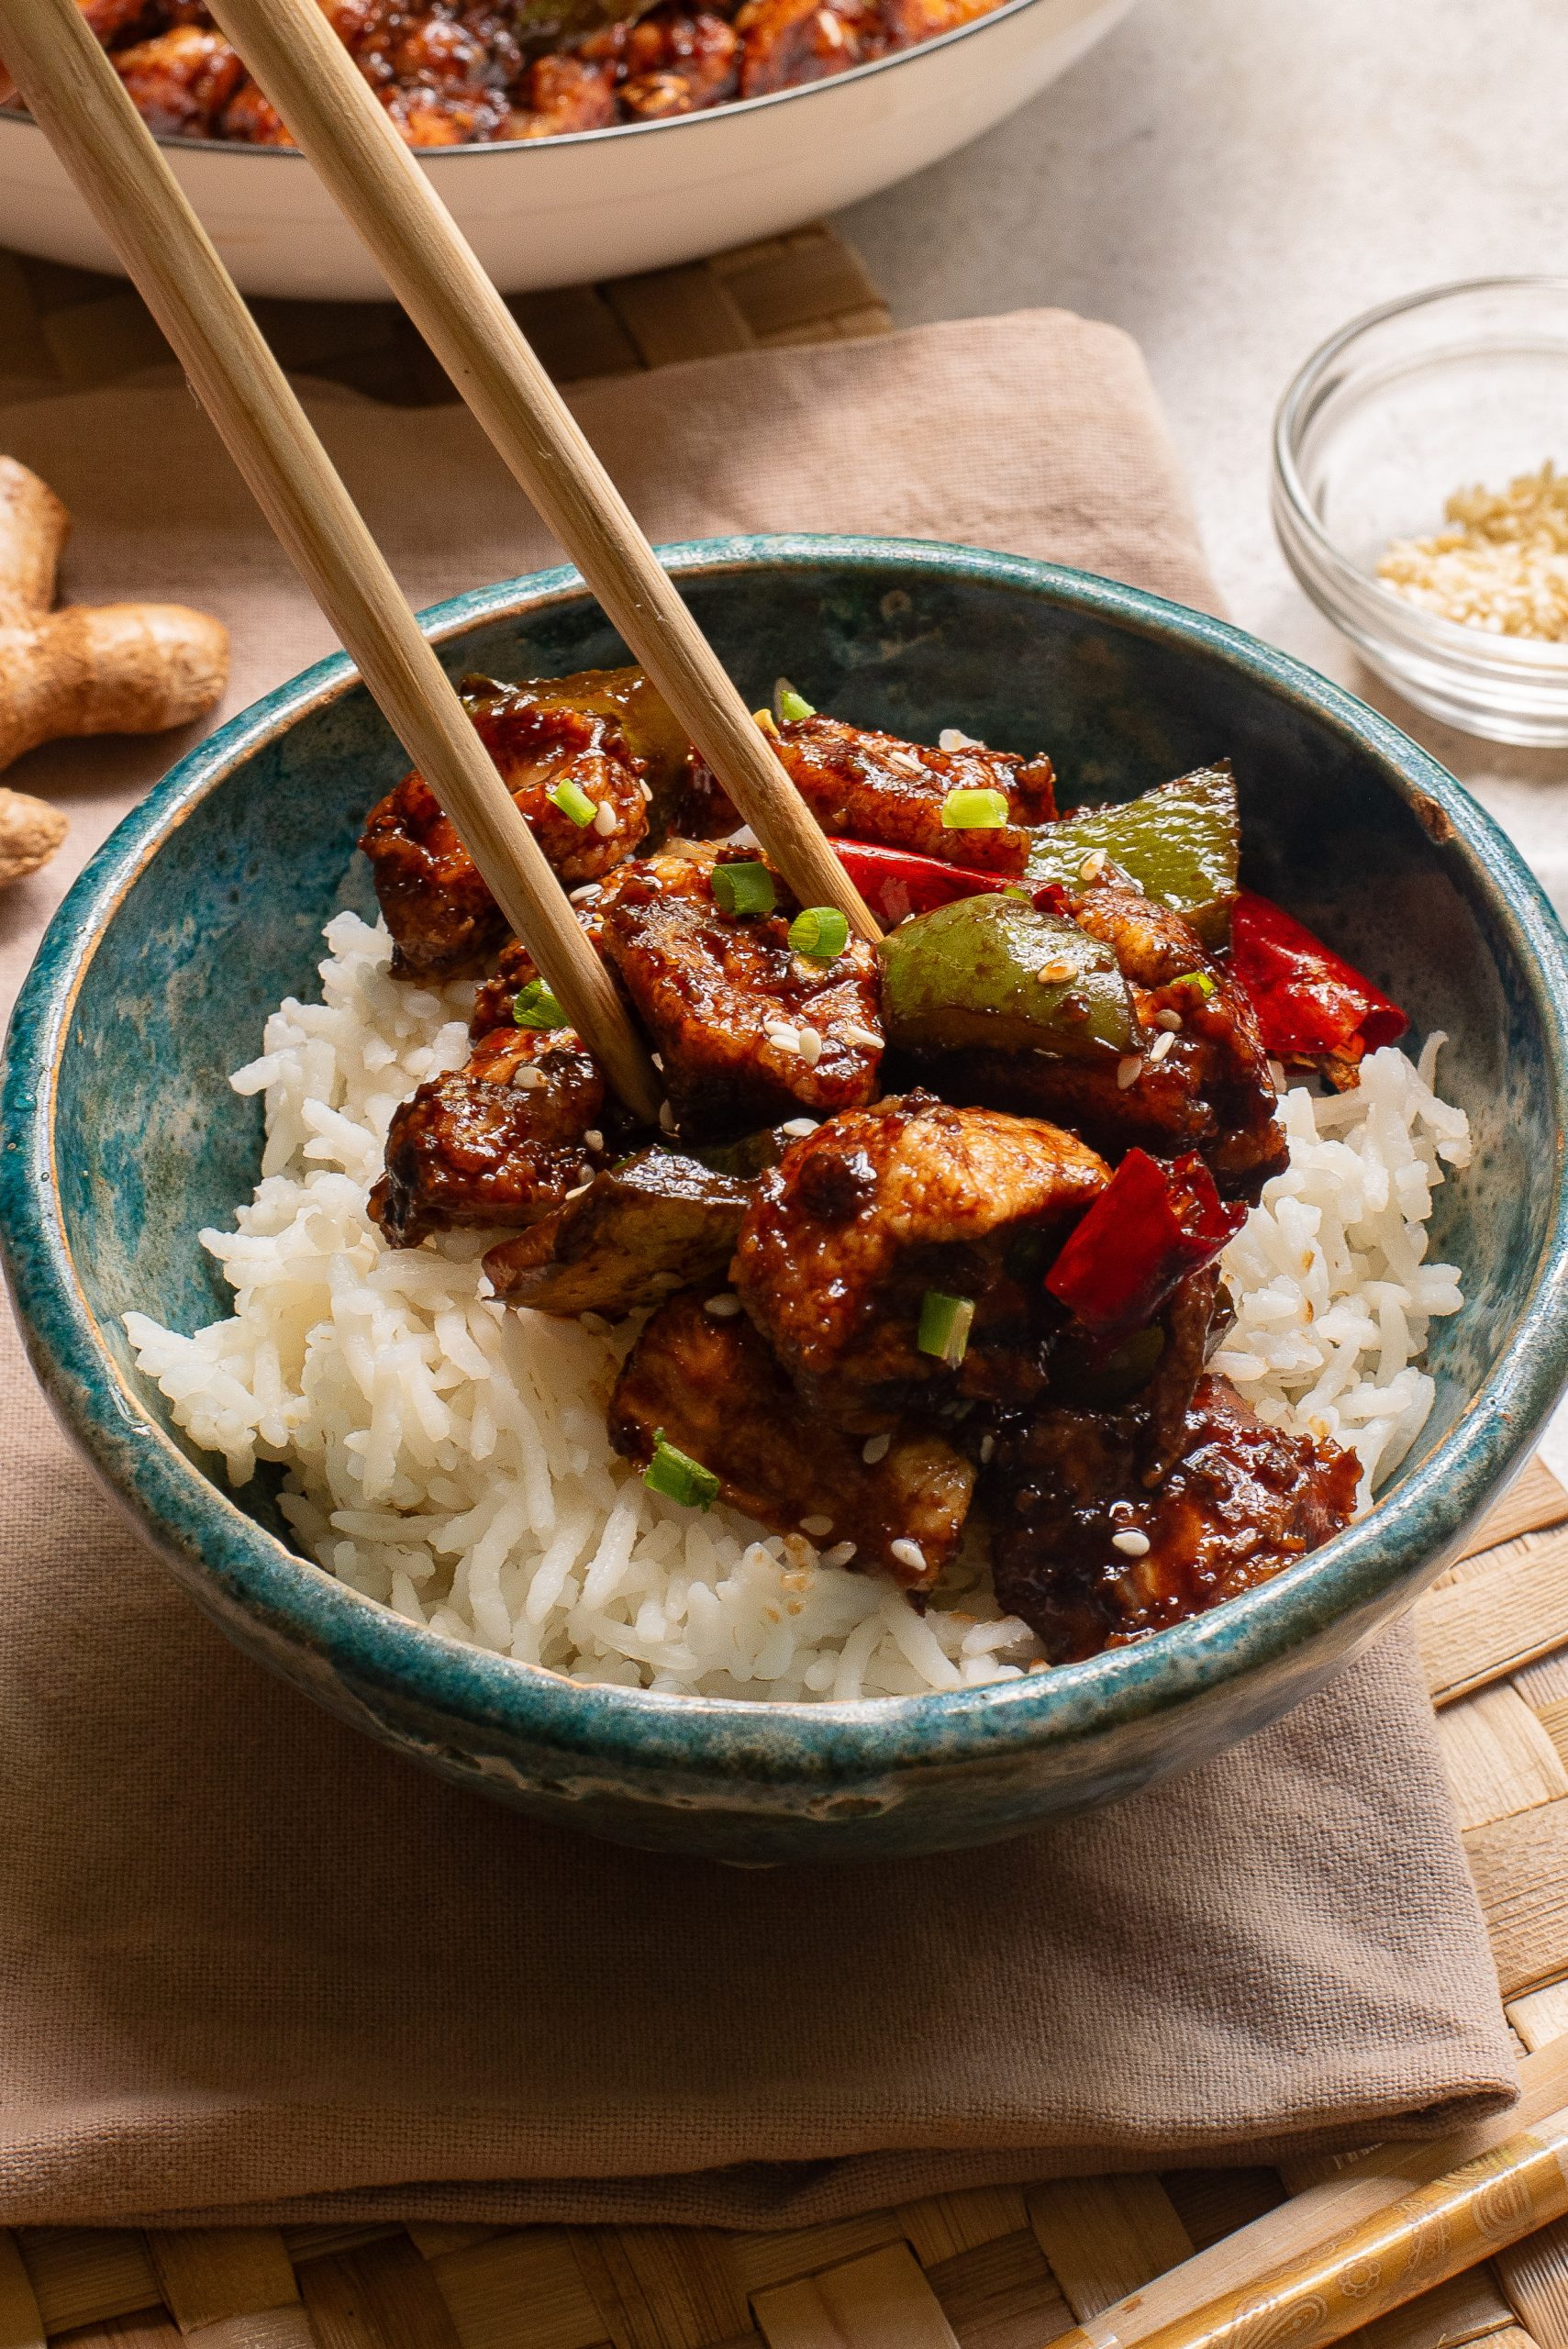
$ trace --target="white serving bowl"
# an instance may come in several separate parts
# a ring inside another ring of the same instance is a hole
[[[787,229],[861,199],[938,161],[1006,117],[1068,68],[1126,12],[1132,0],[1008,0],[992,14],[923,45],[815,83],[684,117],[542,139],[427,151],[422,160],[483,263],[506,293],[591,282],[679,263]],[[161,142],[184,188],[241,288],[250,295],[345,299],[384,299],[383,277],[303,157],[292,150],[172,138]],[[37,127],[21,117],[0,116],[0,242],[54,261],[116,272],[116,257]]]

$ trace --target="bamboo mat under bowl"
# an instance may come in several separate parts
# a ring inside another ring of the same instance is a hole
[[[1314,2171],[1228,2170],[1049,2182],[952,2194],[804,2231],[754,2234],[668,2229],[377,2225],[171,2232],[31,2229],[0,2236],[0,2349],[1034,2349],[1273,2210],[1334,2165]],[[1417,1630],[1467,1851],[1486,1918],[1528,2094],[1568,2102],[1568,1494],[1536,1465],[1504,1501],[1474,1546],[1417,1608]],[[820,226],[683,269],[517,301],[516,311],[554,374],[568,382],[745,348],[887,332],[889,316],[856,255]],[[91,387],[166,362],[170,355],[138,298],[123,283],[0,252],[0,397]],[[1568,2349],[1568,2221],[1562,2221],[1352,2337],[1360,2349]],[[405,406],[448,400],[451,391],[393,306],[326,307],[262,301],[256,310],[285,365]]]

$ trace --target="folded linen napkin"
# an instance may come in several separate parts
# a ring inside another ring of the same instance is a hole
[[[10,1819],[0,1842],[0,2221],[61,2223],[396,2217],[796,2224],[973,2183],[1319,2151],[1496,2110],[1515,2090],[1511,2050],[1409,1648],[1397,1633],[1287,1720],[1175,1785],[1001,1848],[917,1862],[760,1876],[617,1851],[529,1823],[428,1778],[354,1734],[228,1648],[113,1515],[48,1419],[9,1333],[0,1364],[0,1756]],[[1141,360],[1121,334],[1055,312],[692,364],[581,392],[577,409],[656,538],[778,526],[907,532],[1066,559],[1212,607],[1213,595]],[[150,384],[0,412],[0,444],[48,477],[78,515],[73,595],[178,596],[217,609],[235,629],[237,704],[328,648],[328,639],[183,390]],[[312,403],[329,444],[417,602],[553,559],[549,545],[462,412],[397,413],[326,394]],[[168,743],[120,743],[41,752],[15,779],[67,805],[75,830],[58,865],[0,897],[0,974],[12,987],[67,873],[170,757]]]

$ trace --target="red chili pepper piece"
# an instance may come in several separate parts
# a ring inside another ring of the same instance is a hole
[[[830,843],[872,912],[887,927],[974,894],[997,894],[1022,890],[1040,910],[1061,913],[1066,910],[1069,894],[1057,883],[1046,883],[1031,888],[1014,879],[955,866],[920,854],[837,837]]]
[[[1195,1152],[1162,1163],[1136,1148],[1128,1152],[1109,1182],[1072,1233],[1045,1278],[1045,1286],[1091,1332],[1118,1336],[1151,1321],[1184,1275],[1213,1261],[1246,1219],[1244,1205],[1220,1201],[1210,1170]]]
[[[1279,1058],[1299,1058],[1327,1055],[1357,1062],[1364,1052],[1396,1041],[1410,1026],[1407,1014],[1362,974],[1276,904],[1250,891],[1240,893],[1231,916],[1231,967],[1255,1008],[1266,1050]]]

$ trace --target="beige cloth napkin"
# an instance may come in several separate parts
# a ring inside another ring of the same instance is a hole
[[[1327,2149],[1495,2109],[1514,2092],[1511,2050],[1410,1653],[1397,1634],[1286,1721],[1187,1778],[1102,1813],[976,1854],[767,1876],[628,1854],[534,1825],[430,1779],[340,1726],[227,1647],[118,1523],[49,1420],[14,1343],[0,1360],[0,2221],[50,2223],[395,2216],[794,2224],[970,2183]],[[1203,604],[1213,596],[1141,361],[1119,333],[1048,313],[692,365],[583,392],[578,410],[655,537],[773,526],[907,532],[1064,558]],[[237,704],[326,649],[328,641],[183,390],[153,387],[56,399],[0,413],[0,443],[49,477],[79,516],[69,587],[78,596],[179,596],[216,608],[235,629]],[[539,564],[550,551],[462,413],[395,413],[328,394],[314,403],[328,440],[417,602]],[[61,797],[75,824],[68,856],[0,901],[6,976],[13,985],[68,871],[172,755],[166,743],[65,748],[37,755],[14,780]]]

